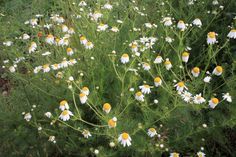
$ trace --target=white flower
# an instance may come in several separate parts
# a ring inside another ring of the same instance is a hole
[[[23,34],[23,35],[22,39],[25,40],[29,39],[31,37],[27,34]]]
[[[47,112],[44,114],[47,118],[51,118],[52,115],[51,112]]]
[[[227,37],[229,38],[236,39],[236,29],[232,29],[228,34]]]
[[[108,25],[106,24],[102,24],[102,23],[98,25],[97,31],[105,31],[108,27]]]
[[[205,102],[205,99],[201,96],[201,92],[200,94],[196,94],[193,98],[193,102],[196,104],[201,104]]]
[[[155,64],[159,64],[163,62],[163,58],[159,55],[155,58],[154,62]]]
[[[200,69],[198,67],[194,67],[191,72],[194,77],[198,77],[200,73]]]
[[[173,39],[172,38],[167,36],[165,39],[166,42],[171,43],[173,42]]]
[[[140,91],[135,94],[135,99],[142,102],[144,101],[144,94],[143,96],[142,91],[141,93]]]
[[[65,68],[68,67],[68,61],[66,59],[62,59],[64,60],[59,64],[61,68]]]
[[[39,72],[42,68],[42,66],[38,66],[34,68],[34,72],[35,74]]]
[[[88,138],[92,136],[90,132],[87,130],[83,130],[82,135],[83,133],[84,138]]]
[[[92,42],[88,41],[85,45],[85,48],[88,49],[92,49],[94,46]]]
[[[220,76],[222,74],[223,70],[224,69],[220,66],[216,66],[213,71],[212,73],[218,76]]]
[[[38,23],[38,19],[30,19],[29,22],[33,27],[37,25]]]
[[[140,88],[142,93],[144,94],[148,94],[151,93],[150,86],[148,85],[143,85],[138,87]]]
[[[88,87],[84,87],[81,89],[81,93],[84,93],[85,95],[89,95],[89,91],[90,92]]]
[[[67,101],[66,100],[62,100],[60,103],[60,106],[59,107],[62,111],[70,109],[69,108],[69,106]]]
[[[179,153],[173,152],[175,153],[171,153],[170,156],[171,157],[179,157]]]
[[[108,114],[109,113],[111,109],[111,105],[109,103],[105,103],[103,106],[103,111],[107,113]]]
[[[129,45],[131,48],[132,52],[138,52],[138,46],[137,42],[133,42],[130,44]]]
[[[228,102],[232,102],[232,99],[229,93],[223,93],[223,100],[226,100]]]
[[[112,32],[118,32],[120,30],[116,27],[114,25],[111,29]]]
[[[45,73],[46,73],[50,71],[50,69],[49,64],[46,64],[42,66],[44,74]]]
[[[62,32],[64,32],[64,33],[68,31],[69,28],[65,25],[62,25]]]
[[[88,42],[85,36],[80,36],[80,43],[84,45],[86,45],[87,41]]]
[[[216,98],[210,98],[212,99],[208,101],[209,103],[209,107],[214,109],[218,104],[219,102],[220,101]]]
[[[132,145],[131,144],[131,140],[132,140],[128,133],[124,132],[125,133],[120,134],[118,140],[124,147]]]
[[[147,71],[151,69],[150,65],[147,63],[143,63],[143,65],[142,65],[144,70]]]
[[[209,44],[209,45],[217,43],[216,36],[217,34],[214,32],[209,32],[207,35],[207,44]]]
[[[99,12],[95,11],[94,13],[90,15],[94,21],[96,21],[104,15]]]
[[[113,148],[114,146],[115,148],[115,143],[114,142],[110,142],[109,145],[109,146]]]
[[[81,104],[85,104],[87,100],[88,99],[86,94],[82,93],[79,94]]]
[[[29,51],[29,53],[35,52],[37,47],[37,44],[35,42],[31,42],[31,44],[28,51]]]
[[[199,152],[197,153],[198,157],[205,157],[205,153],[201,152]]]
[[[107,3],[102,7],[105,9],[111,10],[113,8],[111,4]]]
[[[164,26],[171,26],[172,24],[172,22],[171,17],[164,17],[162,21],[164,24]]]
[[[30,113],[26,113],[24,116],[24,118],[26,121],[30,121],[32,117],[32,116]]]
[[[182,55],[182,61],[186,63],[188,62],[189,58],[189,53],[187,52],[183,52]]]
[[[46,37],[45,41],[47,41],[45,42],[51,45],[54,44],[54,36],[50,34]]]
[[[178,28],[182,31],[184,31],[186,29],[186,25],[185,25],[184,21],[180,20],[177,25],[177,29]]]
[[[48,142],[49,141],[55,143],[56,143],[55,136],[49,136]]]
[[[185,92],[181,94],[182,99],[186,102],[189,103],[192,97],[192,94],[190,92],[184,91]]]
[[[8,46],[8,47],[12,45],[14,43],[11,41],[10,41],[3,42],[3,45]]]
[[[85,1],[81,1],[79,4],[79,6],[87,6],[87,3]]]
[[[94,152],[94,154],[98,155],[99,154],[99,150],[95,149]]]
[[[64,121],[68,121],[70,118],[70,116],[73,116],[72,112],[68,110],[64,110],[60,115],[59,118],[63,120]]]
[[[204,79],[205,84],[206,83],[210,83],[211,77],[210,76],[206,76]]]
[[[195,25],[199,27],[203,26],[202,25],[202,23],[200,19],[199,18],[195,18],[197,19],[194,19],[193,23],[192,21],[193,25]]]
[[[166,58],[166,61],[164,63],[166,69],[169,70],[172,68],[172,65],[168,58]]]
[[[125,64],[129,62],[129,55],[127,54],[123,54],[120,60],[121,60],[122,63]]]
[[[156,77],[154,80],[154,83],[156,87],[157,87],[161,86],[162,82],[161,78],[160,77]]]
[[[75,53],[74,52],[72,48],[68,48],[66,49],[67,55],[71,56]]]
[[[186,90],[187,88],[184,83],[183,81],[182,81],[178,83],[173,87],[176,87],[176,90],[179,92],[183,92],[185,88]]]
[[[157,135],[156,129],[154,128],[149,128],[148,131],[148,135],[151,137],[155,137],[153,136]]]
[[[16,71],[15,67],[14,66],[10,66],[9,69],[10,72],[13,73]]]

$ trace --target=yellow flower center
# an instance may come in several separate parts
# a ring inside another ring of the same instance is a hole
[[[208,35],[209,38],[215,38],[216,34],[215,32],[209,32]]]
[[[170,65],[171,63],[169,60],[165,61],[164,65],[165,64],[166,65]]]
[[[181,23],[181,24],[185,22],[182,20],[180,20],[179,23]]]
[[[211,100],[214,104],[218,104],[219,102],[220,101],[216,98],[212,98]]]
[[[106,110],[110,110],[111,109],[111,105],[109,103],[105,103],[103,106],[103,109]]]
[[[127,133],[123,133],[122,135],[122,139],[125,140],[127,140],[129,138],[129,134]]]
[[[53,38],[55,37],[51,34],[50,34],[46,37],[49,38]]]
[[[148,85],[143,85],[145,89],[146,88],[150,88],[150,86]]]
[[[217,72],[221,73],[223,70],[224,69],[220,66],[217,66],[216,69]]]
[[[199,73],[200,71],[201,70],[197,67],[194,67],[193,70],[194,73]]]
[[[115,127],[116,126],[116,122],[112,119],[111,119],[108,121],[108,125],[111,127]]]
[[[129,57],[128,54],[123,54],[122,57],[124,58],[128,58]]]
[[[57,68],[59,67],[59,64],[54,64],[53,66]]]
[[[89,46],[92,45],[92,42],[87,42],[88,47]]]
[[[80,93],[79,96],[81,98],[85,96],[85,94],[84,93]]]
[[[178,85],[180,87],[184,87],[184,82],[182,81],[183,82],[179,82]]]
[[[156,77],[154,80],[154,82],[155,82],[159,83],[161,80],[161,78],[160,77]]]
[[[69,114],[68,110],[64,110],[62,113],[63,116],[65,116]]]
[[[86,37],[85,36],[81,36],[80,39],[82,41],[86,39]]]
[[[71,52],[72,50],[72,48],[67,48],[67,52]]]
[[[49,64],[45,64],[44,66],[43,64],[43,69],[45,69],[49,67]]]
[[[173,153],[173,157],[179,157],[179,154],[177,153]]]
[[[89,90],[88,87],[84,87],[83,86],[82,91],[88,91]]]
[[[141,93],[140,91],[136,93],[136,96],[141,96],[142,95],[142,91]]]
[[[232,29],[231,32],[236,32],[236,29]]]
[[[131,48],[136,48],[138,46],[136,44],[132,44]]]
[[[154,132],[156,131],[155,128],[149,128],[149,131]]]
[[[62,100],[60,103],[60,106],[64,106],[67,102],[66,100]]]
[[[189,55],[189,53],[187,52],[183,52],[182,55],[184,57],[188,57]]]

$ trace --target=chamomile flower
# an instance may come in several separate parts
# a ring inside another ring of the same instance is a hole
[[[205,157],[205,153],[204,153],[200,151],[197,153],[198,157]]]
[[[182,55],[182,61],[186,63],[188,62],[189,58],[189,53],[187,52],[183,52]]]
[[[192,94],[190,92],[184,91],[181,95],[182,99],[186,102],[189,103],[190,102],[192,98]]]
[[[104,15],[98,11],[95,11],[92,15],[91,13],[92,20],[96,21]]]
[[[54,64],[52,66],[51,64],[51,68],[54,70],[56,70],[60,69],[60,64]]]
[[[85,1],[81,1],[79,4],[79,6],[87,6],[87,3]]]
[[[151,88],[149,85],[143,85],[138,87],[140,88],[142,93],[144,94],[148,94],[151,93],[150,87]]]
[[[209,107],[214,109],[217,105],[218,105],[219,101],[218,99],[214,97],[213,99],[212,97],[210,101],[209,99]]]
[[[207,76],[202,80],[206,83],[210,83],[211,77],[209,76]]]
[[[42,66],[39,66],[35,67],[33,71],[34,71],[35,75],[36,74],[42,69]]]
[[[69,28],[68,33],[70,34],[74,34],[75,32],[73,28]]]
[[[86,45],[86,44],[88,41],[85,36],[81,35],[83,36],[80,36],[80,43],[84,45]]]
[[[218,76],[220,76],[222,74],[223,70],[222,66],[216,66],[213,71],[212,73]]]
[[[47,118],[51,118],[52,115],[51,112],[47,112],[44,114]]]
[[[68,62],[65,57],[61,63],[60,62],[60,67],[64,68],[68,67]]]
[[[29,53],[35,52],[37,48],[37,44],[35,42],[31,42],[31,44],[28,50]]]
[[[111,4],[107,3],[103,6],[103,8],[108,10],[112,10],[113,6]]]
[[[88,87],[83,87],[81,90],[81,92],[85,94],[85,95],[89,95],[90,92]]]
[[[117,124],[117,119],[118,118],[114,117],[108,121],[108,124],[109,128],[115,128]]]
[[[123,133],[119,135],[118,140],[124,147],[132,145],[131,144],[131,140],[132,140],[128,133],[124,132]]]
[[[171,157],[179,157],[179,153],[173,152],[175,153],[171,153],[170,156]]]
[[[42,67],[44,73],[46,73],[50,71],[50,67],[49,64],[44,64]]]
[[[214,32],[209,32],[207,35],[207,44],[209,44],[209,45],[217,43],[216,36],[217,34]]]
[[[51,34],[47,35],[47,36],[45,40],[45,42],[51,45],[54,44],[54,36]]]
[[[72,112],[68,110],[64,110],[60,115],[59,118],[63,120],[63,121],[67,121],[71,118],[69,117],[74,115],[73,114]]]
[[[205,102],[206,100],[202,97],[201,92],[200,94],[196,94],[193,98],[193,102],[196,104],[201,104]]]
[[[66,49],[67,55],[69,55],[70,56],[74,54],[74,52],[72,48],[68,48]]]
[[[62,28],[62,32],[66,33],[67,32],[69,28],[65,25],[62,25],[61,28]]]
[[[13,73],[16,71],[15,67],[14,66],[10,66],[9,69],[10,72]]]
[[[82,93],[79,94],[81,104],[85,104],[87,100],[88,99],[86,94]]]
[[[88,41],[85,45],[85,48],[88,49],[92,49],[94,46],[92,42]]]
[[[131,48],[132,52],[138,52],[138,46],[137,42],[133,42],[129,45]]]
[[[200,68],[196,67],[194,67],[191,72],[194,77],[198,77],[200,73]]]
[[[193,19],[195,20],[191,23],[194,25],[200,27],[202,26],[202,23],[200,19],[199,18],[195,18],[197,19]]]
[[[59,107],[62,111],[70,109],[69,108],[69,106],[67,101],[66,100],[62,100],[60,103],[60,106]]]
[[[31,37],[27,34],[23,34],[22,39],[25,40],[29,39]]]
[[[30,19],[29,23],[33,26],[33,27],[38,25],[38,19]]]
[[[171,17],[164,17],[162,21],[164,24],[164,26],[171,26],[172,24],[172,22]]]
[[[128,54],[124,54],[122,55],[120,61],[121,59],[121,63],[125,64],[129,62],[129,55]]]
[[[148,131],[148,136],[153,137],[158,134],[157,133],[157,132],[155,128],[149,128]]]
[[[103,106],[103,111],[107,113],[108,114],[109,113],[111,109],[111,105],[109,103],[105,103]]]
[[[236,39],[236,29],[232,29],[228,34],[227,37],[232,39]]]
[[[24,116],[24,119],[28,122],[31,120],[32,116],[30,113],[26,113]]]
[[[182,80],[181,82],[180,82],[179,82],[173,87],[176,87],[176,90],[179,92],[183,92],[185,88],[187,91],[187,88]]]
[[[178,28],[182,31],[184,31],[186,29],[186,25],[185,25],[184,21],[180,20],[177,25],[177,29]]]
[[[228,102],[232,102],[232,98],[229,93],[223,93],[223,100],[226,100]]]
[[[87,139],[92,136],[90,132],[89,131],[84,129],[82,133],[85,139],[86,137]]]
[[[154,83],[156,87],[157,87],[161,86],[162,82],[161,78],[160,77],[156,77],[154,80]]]
[[[108,25],[106,24],[100,23],[97,28],[97,31],[105,31],[108,27]]]
[[[151,68],[149,64],[147,63],[143,63],[142,66],[145,71],[149,71]]]
[[[154,62],[155,64],[159,64],[163,62],[163,58],[159,55],[155,58]]]
[[[166,69],[169,70],[172,68],[172,65],[169,59],[167,58],[165,62],[164,63]]]
[[[113,32],[119,32],[119,29],[115,26],[113,26],[110,30]]]
[[[144,101],[144,96],[140,90],[139,92],[135,93],[135,99],[142,102]]]

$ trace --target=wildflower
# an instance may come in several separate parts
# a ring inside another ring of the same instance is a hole
[[[111,109],[111,105],[109,103],[105,103],[103,106],[103,111],[107,113],[108,114],[109,113]]]
[[[107,3],[103,6],[104,9],[111,10],[113,8],[111,4]]]
[[[189,53],[187,52],[183,52],[182,55],[182,61],[186,63],[188,62],[189,58]]]
[[[79,94],[81,104],[85,104],[87,100],[88,99],[86,94],[82,93]]]
[[[65,25],[60,26],[62,27],[62,32],[64,32],[64,33],[68,31],[69,28]]]
[[[113,32],[118,32],[120,30],[115,26],[113,26],[110,30]]]
[[[68,110],[64,110],[60,115],[59,118],[63,120],[64,121],[68,121],[70,118],[70,116],[73,116],[72,112]]]
[[[85,95],[89,95],[89,91],[90,92],[88,87],[83,87],[81,90],[81,92],[85,94]]]
[[[236,29],[232,29],[228,34],[227,37],[229,38],[236,39]]]
[[[163,58],[159,55],[155,58],[154,62],[155,64],[159,64],[163,62]]]
[[[35,52],[37,47],[37,44],[35,42],[31,42],[31,44],[29,48],[29,53]]]
[[[162,82],[161,78],[160,77],[156,77],[154,80],[154,83],[156,87],[161,86]]]
[[[51,112],[47,112],[44,114],[47,118],[51,118],[52,115]]]
[[[200,69],[198,67],[194,67],[191,72],[194,77],[198,77],[200,73]]]
[[[146,71],[150,70],[151,68],[149,64],[147,63],[143,63],[143,69]]]
[[[49,136],[48,142],[49,141],[55,143],[56,143],[55,136]]]
[[[123,54],[120,60],[121,60],[122,63],[125,64],[129,62],[129,55],[127,54]]]
[[[144,101],[144,94],[143,96],[142,91],[141,93],[140,91],[135,94],[135,99],[142,102]]]
[[[108,124],[109,128],[113,128],[116,127],[117,123],[117,119],[118,118],[114,117],[108,121]]]
[[[170,38],[172,37],[167,36],[165,39],[166,42],[171,43],[172,43],[174,39]]]
[[[102,23],[98,25],[97,31],[104,31],[109,27],[107,26],[109,25],[105,24]]]
[[[23,34],[23,35],[22,39],[25,40],[29,39],[31,37],[27,34]]]
[[[156,129],[154,128],[149,128],[148,131],[148,136],[153,137],[156,135],[157,135]]]
[[[15,67],[14,66],[10,66],[9,69],[10,72],[13,73],[16,71]]]
[[[213,71],[212,73],[218,76],[220,76],[222,74],[223,70],[222,66],[216,66]]]
[[[131,138],[128,133],[124,132],[125,133],[120,134],[118,140],[125,148],[126,145],[129,146],[131,145]]]
[[[68,61],[64,58],[62,62],[60,63],[60,67],[63,68],[69,67],[68,66]]]
[[[206,76],[204,79],[205,84],[206,83],[210,83],[211,77],[210,76]]]
[[[84,129],[82,133],[85,138],[90,138],[88,137],[92,136],[90,132],[89,131]]]
[[[28,122],[31,120],[32,116],[30,113],[26,113],[24,116],[24,119]]]
[[[177,25],[177,29],[178,28],[182,31],[184,31],[186,29],[186,25],[185,25],[184,21],[180,20]]]
[[[70,109],[69,108],[69,106],[67,101],[66,100],[62,100],[60,103],[60,106],[59,107],[62,111]]]
[[[179,153],[173,152],[175,153],[171,153],[170,156],[171,157],[179,157]]]
[[[92,19],[95,21],[96,21],[104,15],[100,13],[101,12],[96,11],[92,14],[91,15]]]
[[[38,66],[34,68],[34,72],[35,74],[39,72],[42,68],[42,66]]]
[[[115,148],[115,143],[114,142],[110,142],[109,145],[109,146],[113,148],[114,146]]]
[[[205,99],[201,96],[201,92],[200,94],[196,94],[193,98],[193,102],[196,104],[201,104],[205,102]]]
[[[210,108],[214,108],[213,109],[218,105],[219,101],[217,98],[211,98],[211,100],[209,100],[209,104]]]
[[[79,4],[79,6],[87,6],[87,3],[85,1],[81,1]]]
[[[29,23],[34,27],[35,26],[38,24],[38,19],[30,19]]]
[[[72,48],[67,48],[66,51],[67,51],[67,55],[71,56],[72,55],[74,54],[74,50],[73,52]]]
[[[94,46],[92,42],[88,41],[85,45],[85,48],[88,49],[92,49]]]
[[[95,149],[94,152],[95,155],[98,155],[99,154],[99,150]]]
[[[50,34],[46,37],[45,41],[47,41],[45,42],[51,45],[54,44],[54,36],[51,34]]]
[[[57,70],[60,69],[60,65],[58,64],[55,64],[51,65],[51,66],[53,70]]]
[[[148,85],[143,85],[138,87],[140,88],[142,93],[144,94],[148,94],[151,93],[150,86]]]
[[[68,33],[70,34],[74,34],[75,32],[73,28],[69,28]]]
[[[207,44],[211,44],[209,45],[217,43],[216,36],[217,34],[214,32],[209,32],[207,35]]]
[[[223,93],[223,100],[226,100],[228,102],[232,102],[232,99],[230,95],[228,94],[230,93]]]
[[[186,102],[189,103],[192,97],[191,98],[192,94],[190,92],[184,91],[185,92],[181,94],[182,99]]]
[[[193,25],[195,25],[199,27],[203,26],[202,25],[202,23],[200,19],[199,18],[195,18],[197,19],[194,19],[193,23],[192,21]]]
[[[12,45],[14,43],[11,41],[5,41],[7,42],[3,42],[3,46],[4,45],[8,47]]]
[[[80,35],[80,43],[84,45],[88,42],[87,41],[86,37],[82,35],[81,37]]]
[[[176,90],[179,92],[183,92],[185,88],[186,90],[187,88],[184,83],[183,81],[182,81],[178,83],[173,87],[176,87]]]
[[[50,71],[50,69],[49,64],[47,64],[43,65],[42,69],[43,67],[43,72],[46,73]]]
[[[197,153],[198,157],[205,157],[205,153],[201,152],[199,152]]]
[[[172,22],[171,17],[164,17],[162,21],[164,24],[164,26],[171,26],[172,24]]]
[[[137,52],[138,51],[138,47],[137,42],[134,42],[130,44],[130,45],[132,52]]]
[[[169,70],[172,68],[172,65],[168,58],[167,58],[165,62],[164,63],[166,69]]]

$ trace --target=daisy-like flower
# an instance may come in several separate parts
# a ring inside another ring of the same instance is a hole
[[[226,100],[228,102],[232,102],[232,98],[229,93],[223,93],[223,100]]]
[[[200,68],[196,67],[194,67],[191,72],[194,77],[198,77],[200,73]]]
[[[87,3],[85,1],[81,1],[79,4],[79,6],[87,6]]]
[[[88,49],[92,49],[94,46],[92,42],[88,41],[85,45],[85,48]]]
[[[217,43],[216,36],[217,34],[214,32],[209,32],[207,35],[207,44],[209,44],[209,45]]]
[[[82,133],[84,137],[88,139],[88,138],[92,136],[90,132],[89,131],[84,129]]]
[[[118,140],[124,147],[132,145],[131,144],[131,140],[132,140],[128,133],[124,132],[121,134],[120,133]]]
[[[165,62],[164,63],[166,69],[169,70],[172,68],[172,65],[168,58],[167,58]]]
[[[69,29],[66,25],[62,25],[61,28],[62,28],[62,32],[66,33]]]
[[[34,71],[35,75],[36,74],[42,69],[42,66],[39,66],[35,67],[33,71]]]
[[[3,42],[3,46],[4,45],[8,47],[12,45],[14,43],[11,41],[5,41],[7,42]]]
[[[228,34],[227,37],[232,39],[236,39],[236,29],[232,29]]]
[[[103,111],[107,113],[108,114],[109,113],[111,109],[111,105],[109,103],[105,103],[103,106]]]
[[[85,94],[85,95],[89,95],[90,92],[88,87],[83,87],[81,90],[81,92]]]
[[[113,128],[116,127],[117,123],[117,119],[118,118],[114,117],[108,121],[108,124],[109,128]]]
[[[63,78],[63,73],[62,72],[58,72],[56,75],[56,78],[60,78],[59,79]]]
[[[184,21],[180,20],[177,25],[177,29],[178,28],[182,31],[184,31],[186,29],[186,25],[185,25]]]
[[[195,20],[191,23],[194,25],[200,27],[202,26],[202,23],[200,19],[199,18],[195,18],[197,19],[193,19]]]
[[[209,76],[207,76],[202,80],[206,83],[210,83],[211,77]]]
[[[80,36],[80,43],[84,45],[86,45],[86,44],[88,41],[85,36],[81,35],[83,36]]]
[[[161,86],[162,82],[161,78],[160,77],[156,77],[154,80],[154,83],[156,87],[157,87]]]
[[[172,37],[167,36],[165,39],[166,42],[171,43],[172,43],[174,39],[170,38]]]
[[[119,32],[119,29],[115,26],[113,26],[110,30],[113,32]]]
[[[74,34],[75,32],[73,28],[69,28],[68,33],[70,34]]]
[[[150,87],[151,88],[149,85],[143,85],[138,87],[140,88],[142,93],[144,94],[148,94],[151,93]]]
[[[32,116],[30,113],[26,113],[24,116],[24,119],[28,122],[31,120]]]
[[[187,52],[183,52],[182,55],[182,61],[186,63],[188,62],[189,58],[189,53]]]
[[[141,91],[137,92],[135,95],[135,99],[142,102],[144,101],[144,96]]]
[[[109,25],[105,24],[102,23],[98,25],[97,31],[104,31],[109,27],[107,26]]]
[[[193,98],[193,102],[196,104],[201,104],[205,102],[206,100],[202,97],[201,92],[200,94],[196,94]]]
[[[44,73],[46,73],[50,71],[50,67],[49,64],[45,64],[45,66],[44,64],[42,68]]]
[[[192,94],[190,92],[184,91],[181,95],[182,99],[186,102],[189,103],[190,102],[192,98]]]
[[[10,72],[13,73],[16,71],[15,67],[14,66],[10,66],[9,69]]]
[[[164,26],[171,26],[172,24],[172,22],[171,17],[164,17],[162,21],[164,24]]]
[[[104,15],[98,11],[95,11],[92,15],[91,13],[92,20],[96,21]]]
[[[60,69],[60,65],[58,64],[55,64],[51,65],[51,67],[53,70],[57,70]]]
[[[214,109],[218,104],[219,102],[220,101],[216,98],[211,98],[211,100],[209,100],[209,107]]]
[[[31,37],[27,34],[23,34],[22,39],[25,40],[29,39]]]
[[[131,48],[132,52],[138,52],[138,46],[137,42],[133,42],[129,45]]]
[[[60,115],[59,118],[63,120],[64,121],[68,121],[70,118],[70,116],[73,116],[72,112],[68,110],[64,110]]]
[[[68,64],[72,66],[77,63],[76,59],[70,59],[68,62]]]
[[[151,68],[149,64],[147,63],[143,63],[142,66],[145,71],[149,71]]]
[[[125,64],[129,62],[129,55],[128,54],[124,54],[122,55],[120,61],[121,59],[121,63]]]
[[[47,36],[45,40],[45,42],[51,45],[54,44],[54,36],[51,34],[47,35]]]
[[[155,128],[149,128],[148,131],[148,136],[153,137],[158,134],[157,133],[157,132]]]
[[[61,63],[60,62],[60,67],[64,68],[68,67],[68,62],[65,57]]]
[[[103,6],[104,9],[111,10],[113,8],[111,4],[107,3]]]
[[[82,93],[79,94],[81,104],[85,104],[87,100],[88,99],[86,94]]]
[[[155,64],[159,64],[163,62],[163,58],[159,55],[155,58],[154,62]]]
[[[33,26],[33,27],[38,25],[38,19],[30,19],[29,23]]]
[[[187,88],[182,80],[181,82],[180,82],[179,82],[173,87],[176,87],[176,90],[179,92],[183,92],[185,88],[187,91]]]
[[[62,100],[60,103],[60,106],[59,107],[62,111],[70,109],[69,108],[69,106],[67,101],[66,100]]]
[[[74,52],[72,48],[68,48],[66,49],[67,55],[69,55],[70,56],[74,54]]]
[[[201,152],[199,152],[197,153],[198,157],[205,157],[205,153]]]
[[[31,42],[31,44],[29,48],[28,52],[31,53],[36,51],[37,45],[35,42]]]
[[[51,118],[52,115],[51,112],[47,112],[44,114],[47,118]]]
[[[171,157],[179,157],[179,153],[173,152],[175,153],[171,153],[170,156]]]
[[[220,76],[222,74],[223,70],[222,66],[216,66],[213,71],[212,73],[218,76]]]

